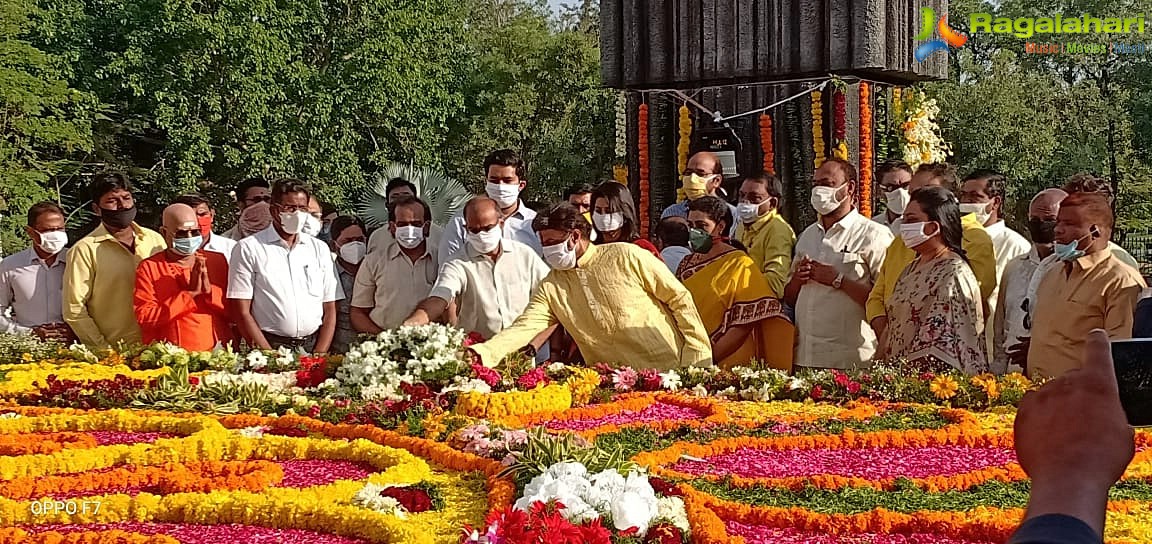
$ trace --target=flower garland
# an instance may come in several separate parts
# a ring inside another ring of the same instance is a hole
[[[469,392],[461,394],[457,401],[455,413],[471,417],[497,419],[514,414],[522,414],[546,411],[562,411],[571,408],[573,401],[572,390],[566,385],[551,384],[538,386],[528,391],[514,391],[499,393],[485,393]]]
[[[942,137],[940,128],[936,121],[940,109],[935,100],[927,98],[922,90],[913,89],[903,97],[903,110],[907,114],[901,125],[903,159],[914,168],[923,163],[940,163],[946,160],[951,147]]]
[[[826,160],[825,153],[825,144],[823,128],[823,99],[821,91],[816,90],[811,93],[812,138],[812,147],[814,154],[813,164],[815,168],[819,168]]]
[[[760,116],[759,122],[760,132],[761,148],[763,152],[763,169],[765,173],[775,175],[775,159],[772,120],[768,114],[765,113]]]
[[[118,376],[127,376],[132,379],[151,380],[168,372],[166,368],[136,371],[123,364],[113,365],[68,361],[40,361],[31,363],[6,365],[0,365],[0,372],[4,372],[4,381],[0,382],[0,397],[9,397],[35,392],[48,385],[48,377],[54,375],[59,381],[88,382],[114,379]]]
[[[846,136],[846,99],[843,87],[838,81],[833,90],[833,156],[841,160],[849,161],[849,151]]]
[[[712,425],[721,425],[733,423],[724,405],[713,398],[701,398],[669,393],[635,393],[620,395],[614,402],[561,411],[509,416],[499,421],[501,425],[511,428],[524,428],[541,425],[551,429],[619,417],[620,422],[604,422],[576,432],[590,441],[599,435],[615,433],[627,428],[647,427],[661,433],[684,427],[696,428]],[[694,419],[683,418],[630,421],[649,409],[662,404],[687,409],[699,415]]]
[[[875,155],[875,151],[872,146],[872,86],[865,81],[861,81],[859,89],[860,93],[860,213],[867,217],[872,217],[872,159]]]
[[[649,111],[647,103],[640,103],[638,110],[638,153],[639,175],[639,216],[641,238],[647,238],[649,229],[650,189],[649,182],[650,169],[649,164]]]
[[[626,91],[618,91],[615,103],[615,158],[621,160],[627,156],[627,96]]]
[[[677,162],[677,172],[682,173],[686,169],[689,156],[690,140],[693,127],[689,109],[686,105],[682,105],[678,110],[678,129]]]

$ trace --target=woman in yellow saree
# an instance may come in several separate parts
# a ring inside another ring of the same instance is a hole
[[[733,246],[722,234],[728,232],[733,219],[730,209],[720,198],[708,196],[688,202],[688,222],[692,229],[691,243],[694,253],[684,258],[677,271],[677,276],[691,293],[705,327],[709,331],[715,363],[725,369],[748,364],[753,361],[762,361],[774,368],[790,371],[793,363],[795,327],[783,312],[782,301],[772,297],[769,285],[752,260],[743,249]]]

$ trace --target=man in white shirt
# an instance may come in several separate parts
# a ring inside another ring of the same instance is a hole
[[[874,216],[873,220],[878,223],[889,227],[893,236],[897,236],[904,208],[910,200],[909,185],[913,176],[913,170],[910,165],[902,160],[894,159],[883,162],[876,168],[874,177],[885,200],[885,213]]]
[[[213,233],[213,227],[215,215],[215,211],[207,200],[201,194],[189,193],[176,198],[173,202],[187,205],[194,209],[204,242],[201,250],[208,252],[218,253],[224,256],[226,260],[230,260],[236,244],[234,240]]]
[[[50,202],[40,202],[29,209],[26,231],[33,243],[32,247],[0,260],[0,333],[32,333],[42,339],[68,344],[75,341],[75,336],[63,318],[62,289],[66,255],[63,250],[67,243],[65,214],[59,206]]]
[[[309,188],[300,180],[286,179],[277,182],[272,192],[272,226],[237,243],[230,266],[228,297],[234,309],[239,330],[249,345],[261,349],[274,349],[282,346],[317,353],[328,353],[333,339],[337,317],[336,302],[345,297],[334,271],[330,251],[326,244],[302,232],[309,217],[308,205],[311,194]]]
[[[1032,200],[1029,206],[1029,230],[1032,242],[1030,251],[1011,260],[1005,267],[999,286],[999,293],[993,322],[994,330],[994,346],[991,371],[996,374],[1007,373],[1009,361],[1008,350],[1029,335],[1028,313],[1025,303],[1031,278],[1044,259],[1053,254],[1053,243],[1055,239],[1055,229],[1060,203],[1068,194],[1060,189],[1052,188],[1040,192]]]
[[[428,295],[437,277],[440,263],[428,242],[430,209],[426,203],[416,197],[402,197],[389,205],[389,226],[393,239],[388,245],[365,258],[356,276],[350,316],[352,324],[358,333],[375,334],[400,326],[404,321]]]
[[[237,219],[247,207],[255,204],[271,202],[270,190],[268,182],[259,178],[248,178],[241,182],[236,188],[233,193],[236,200],[237,210]],[[222,235],[236,242],[245,237],[240,229],[239,218],[237,224],[231,229]]]
[[[484,197],[476,197],[468,202],[464,210],[467,232],[466,239],[467,245],[442,266],[439,276],[428,297],[422,301],[405,321],[407,325],[425,324],[442,316],[454,300],[457,304],[457,325],[467,331],[480,333],[487,340],[509,326],[524,310],[537,287],[550,271],[548,265],[529,247],[515,240],[504,239],[502,235],[502,218],[499,206],[494,200]],[[531,344],[530,351],[546,360],[544,347],[555,328],[555,325],[539,335]]]
[[[539,255],[544,255],[541,243],[532,228],[532,223],[537,215],[535,211],[527,207],[519,197],[526,185],[525,174],[525,163],[515,151],[505,149],[495,151],[489,154],[484,161],[484,168],[487,180],[485,189],[488,197],[496,201],[500,206],[504,220],[503,237],[521,242],[532,248]],[[445,229],[439,246],[438,257],[439,262],[446,262],[463,246],[466,233],[465,221],[462,212],[456,215]]]
[[[860,215],[853,207],[858,185],[855,167],[846,161],[830,158],[814,174],[814,191],[835,191],[840,199],[837,208],[822,210],[818,220],[801,234],[797,242],[790,281],[785,288],[785,300],[794,307],[798,334],[796,365],[805,367],[851,369],[866,368],[875,352],[877,339],[866,319],[865,305],[893,237],[889,229]]]
[[[415,184],[403,178],[393,178],[386,183],[385,196],[387,204],[391,205],[401,198],[414,198],[419,196]],[[394,239],[389,228],[385,227],[375,229],[369,238],[367,249],[368,254],[374,253],[392,243]],[[429,224],[427,240],[433,251],[438,251],[443,235],[443,228],[434,224]]]

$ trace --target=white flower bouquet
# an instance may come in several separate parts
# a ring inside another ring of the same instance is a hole
[[[400,390],[401,383],[424,384],[437,390],[454,383],[455,378],[468,370],[459,355],[464,346],[465,334],[463,330],[439,324],[428,324],[417,326],[408,326],[382,332],[374,339],[352,346],[336,374],[342,384],[364,399],[384,399],[401,400],[403,396]]]

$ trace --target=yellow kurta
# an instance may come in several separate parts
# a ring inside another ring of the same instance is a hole
[[[961,222],[963,229],[962,246],[968,256],[968,263],[977,279],[983,301],[987,302],[996,288],[997,283],[996,262],[992,239],[972,213],[962,216]],[[882,268],[867,301],[867,319],[870,324],[876,317],[886,315],[885,306],[903,270],[918,257],[914,250],[907,248],[902,239],[898,236],[888,248]]]
[[[712,364],[711,343],[690,294],[661,261],[637,245],[620,243],[588,247],[575,269],[553,271],[542,281],[523,313],[512,325],[486,342],[471,347],[486,366],[496,366],[507,354],[526,346],[538,333],[559,322],[572,336],[585,359],[589,364],[602,362],[665,370],[690,365],[707,366]]]
[[[141,261],[166,249],[166,242],[159,233],[133,224],[135,239],[134,254],[123,246],[101,224],[89,235],[79,240],[69,252],[63,282],[63,317],[72,328],[80,342],[94,348],[107,348],[122,342],[128,344],[141,342],[141,331],[135,316],[133,302],[136,268]]]
[[[789,224],[783,219],[777,211],[773,210],[750,225],[740,223],[736,230],[736,239],[748,249],[748,254],[765,279],[772,297],[782,299],[785,286],[789,278],[792,260],[793,248],[796,242],[796,236]]]
[[[697,264],[692,262],[694,255],[686,258],[677,273],[693,297],[696,307],[713,343],[717,341],[734,326],[753,325],[753,330],[738,350],[716,364],[726,369],[747,364],[753,361],[765,361],[774,368],[790,371],[793,363],[795,330],[793,325],[783,314],[780,300],[772,296],[767,282],[751,258],[740,250],[732,250]]]

